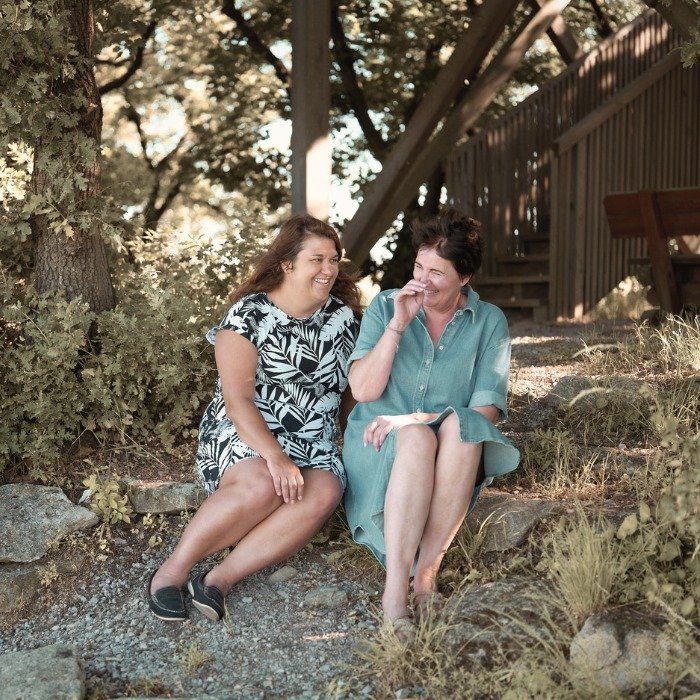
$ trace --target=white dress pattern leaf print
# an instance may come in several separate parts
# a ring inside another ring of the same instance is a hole
[[[209,342],[214,343],[216,332],[221,329],[234,330],[254,344],[258,352],[256,375],[255,403],[271,431],[285,451],[300,468],[309,467],[333,471],[345,486],[345,474],[335,442],[336,422],[341,396],[347,385],[347,361],[353,349],[360,325],[350,309],[334,296],[330,296],[324,307],[307,319],[289,317],[272,303],[264,292],[243,297],[230,308],[222,322],[206,334]],[[211,494],[216,488],[225,469],[243,459],[259,455],[241,440],[226,413],[220,383],[217,379],[214,398],[207,408],[200,424],[196,466],[198,475],[206,491]]]

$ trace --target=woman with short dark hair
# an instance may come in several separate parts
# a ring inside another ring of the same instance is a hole
[[[358,403],[350,415],[344,441],[343,457],[348,479],[345,506],[353,538],[368,547],[387,569],[382,603],[385,620],[404,643],[416,636],[409,606],[409,584],[412,570],[415,614],[419,617],[438,601],[437,576],[443,557],[482,487],[498,475],[516,469],[520,454],[493,424],[506,416],[510,343],[506,319],[499,308],[482,301],[468,283],[481,264],[483,246],[479,223],[451,209],[433,221],[413,223],[413,237],[416,255],[412,278],[402,289],[385,291],[376,296],[364,314],[358,341],[350,357],[349,384]]]

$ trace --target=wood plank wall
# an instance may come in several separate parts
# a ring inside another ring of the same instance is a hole
[[[522,255],[526,249],[524,239],[532,235],[548,235],[550,227],[551,191],[551,143],[620,89],[652,66],[680,42],[656,12],[648,11],[566,69],[543,88],[534,93],[492,125],[472,137],[445,163],[448,201],[483,222],[487,243],[483,266],[484,275],[498,274],[495,256],[501,254]]]
[[[552,236],[550,242],[550,318],[580,318],[630,273],[630,259],[647,256],[645,239],[611,239],[602,203],[605,194],[643,189],[667,189],[700,185],[700,65],[684,69],[675,55],[663,60],[672,62],[658,79],[597,124],[595,119],[563,135],[555,145],[552,172]]]

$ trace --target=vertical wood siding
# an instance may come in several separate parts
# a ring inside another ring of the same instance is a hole
[[[448,198],[453,204],[483,222],[487,241],[483,269],[485,275],[498,275],[497,255],[524,255],[528,236],[550,236],[550,317],[576,317],[584,313],[625,276],[628,258],[644,254],[643,244],[636,241],[616,241],[612,255],[601,199],[609,192],[642,187],[690,186],[698,183],[698,115],[698,66],[691,70],[676,68],[608,122],[588,134],[583,142],[556,156],[551,144],[667,55],[680,42],[658,14],[650,10],[576,62],[489,127],[472,137],[445,162]],[[687,151],[696,148],[694,157]]]

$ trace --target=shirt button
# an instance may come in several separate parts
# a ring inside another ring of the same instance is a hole
[[[426,365],[429,365],[431,362],[431,360],[429,359],[427,360],[426,361]]]
[[[444,348],[443,344],[442,346],[441,344],[439,347],[440,350],[443,350]]]
[[[424,390],[424,385],[421,384],[419,387],[419,388],[421,391]]]

